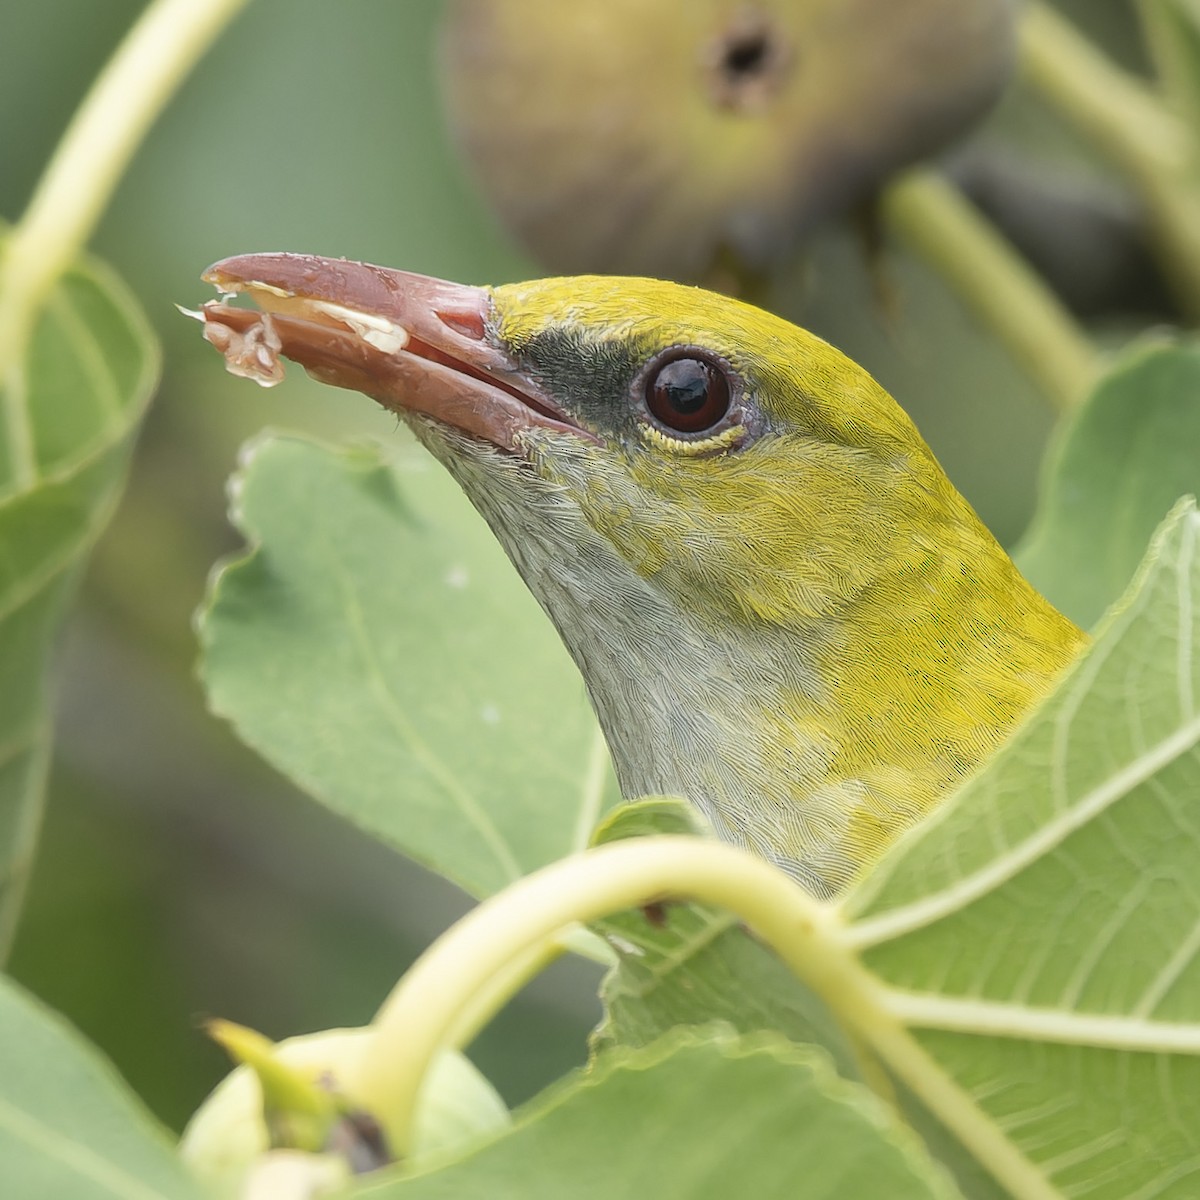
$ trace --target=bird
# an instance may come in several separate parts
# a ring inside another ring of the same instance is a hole
[[[685,797],[717,836],[773,862],[818,898],[836,897],[856,882],[901,834],[926,816],[993,753],[1087,643],[1087,636],[1032,587],[950,481],[907,414],[867,372],[819,337],[739,300],[678,283],[619,276],[564,277],[478,288],[354,261],[293,254],[250,254],[217,262],[203,276],[224,294],[198,313],[229,369],[267,384],[279,381],[281,356],[302,364],[316,379],[363,392],[401,416],[460,484],[554,624],[585,680],[625,798],[666,795]]]

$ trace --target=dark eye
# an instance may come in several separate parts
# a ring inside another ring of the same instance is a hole
[[[728,414],[732,401],[732,392],[726,368],[689,350],[667,360],[652,368],[647,377],[645,397],[648,410],[663,426],[680,433],[695,433],[707,430],[718,424]]]

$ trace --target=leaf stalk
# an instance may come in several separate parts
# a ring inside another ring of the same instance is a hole
[[[888,1008],[889,991],[861,963],[847,944],[841,907],[818,900],[774,866],[742,850],[714,841],[686,836],[659,835],[603,845],[569,857],[524,878],[482,903],[442,936],[421,956],[384,1002],[373,1023],[374,1035],[338,1079],[346,1094],[370,1111],[386,1112],[396,1155],[407,1155],[422,1083],[441,1050],[462,1045],[538,968],[551,941],[574,922],[590,922],[613,912],[665,900],[691,900],[732,911],[775,951],[796,976],[824,1000],[853,1036],[872,1049],[1009,1190],[1027,1200],[1062,1200],[1038,1168],[1018,1152],[970,1095],[937,1064]]]
[[[1081,402],[1101,372],[1102,360],[1083,329],[1048,286],[986,218],[954,186],[932,170],[914,170],[890,185],[882,199],[884,218],[896,235],[933,268],[1004,346],[1057,410],[1065,413]]]
[[[1021,27],[1021,66],[1027,82],[1070,121],[1130,180],[1148,210],[1160,265],[1192,319],[1200,319],[1200,155],[1194,135],[1151,88],[1117,66],[1061,16],[1044,3],[1028,3]]]
[[[16,227],[12,231],[0,269],[0,380],[4,380],[26,342],[40,307],[61,275],[85,246],[131,158],[153,122],[200,57],[249,0],[153,0],[105,66],[72,119]]]

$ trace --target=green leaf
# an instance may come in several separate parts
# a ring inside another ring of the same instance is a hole
[[[580,680],[558,639],[492,537],[448,476],[414,445],[390,464],[378,449],[330,450],[290,438],[255,442],[234,485],[234,520],[255,548],[218,574],[202,623],[203,673],[213,709],[231,720],[242,739],[326,805],[477,895],[491,893],[530,870],[585,846],[598,819],[618,798],[605,747]]]
[[[1194,131],[1200,132],[1200,0],[1138,0],[1148,46],[1161,84],[1175,109]]]
[[[202,1194],[173,1151],[168,1136],[153,1120],[110,1066],[76,1032],[0,974],[0,1173],[3,1195],[16,1199],[53,1196],[54,1200],[189,1200]]]
[[[512,1132],[442,1170],[367,1186],[353,1194],[374,1200],[485,1196],[492,1200],[560,1200],[652,1195],[657,1200],[726,1200],[730,1197],[830,1200],[949,1198],[956,1195],[952,1185],[876,1099],[864,1090],[839,1080],[820,1055],[771,1034],[743,1040],[711,1029],[706,1035],[682,1031],[641,1050],[618,1049],[599,1056],[586,1073],[578,1074],[520,1112]]]
[[[48,693],[48,668],[53,643],[80,569],[120,497],[134,432],[157,380],[159,351],[134,299],[105,267],[89,262],[74,269],[56,286],[19,358],[0,388],[0,961],[11,939],[34,852],[51,734]]]
[[[1200,1160],[1200,758],[1200,553],[1200,517],[1189,501],[1160,530],[1133,596],[1108,620],[1095,645],[1036,715],[956,798],[905,839],[846,905],[856,922],[849,939],[884,988],[884,1010],[911,1027],[928,1061],[903,1079],[928,1101],[944,1074],[964,1090],[969,1106],[957,1112],[967,1132],[1002,1137],[1011,1161],[1028,1163],[1064,1195],[1194,1197]]]
[[[1102,627],[1093,646],[993,760],[933,816],[905,836],[864,882],[811,931],[814,986],[855,1056],[838,1055],[838,1068],[878,1086],[885,1071],[912,1123],[970,1197],[998,1194],[983,1172],[1023,1198],[1086,1194],[1091,1200],[1195,1197],[1200,1160],[1200,755],[1200,515],[1188,500],[1161,527],[1131,592]],[[805,988],[748,951],[749,939],[711,912],[705,928],[691,926],[698,910],[668,907],[669,929],[628,914],[616,929],[623,962],[608,984],[604,1040],[637,1043],[671,1023],[730,1013],[743,1030],[759,1025],[805,1036],[792,1013],[813,1011]],[[830,1046],[828,1027],[810,1017],[812,1038]],[[742,938],[736,961],[721,942]]]
[[[606,938],[619,956],[619,965],[607,974],[601,992],[606,1017],[592,1039],[596,1049],[612,1045],[644,1046],[678,1025],[703,1025],[719,1018],[745,1034],[766,1029],[780,1031],[793,1040],[820,1045],[831,1054],[843,1075],[853,1079],[859,1074],[848,1042],[826,1006],[796,980],[771,951],[757,941],[730,914],[692,904],[670,903],[653,919],[641,913],[621,913],[591,927]]]
[[[644,797],[623,804],[612,810],[596,828],[590,840],[593,846],[635,837],[665,834],[702,835],[707,831],[698,811],[685,800],[673,797]]]
[[[1076,623],[1089,628],[1130,583],[1154,528],[1180,497],[1200,492],[1200,346],[1159,343],[1130,353],[1105,377],[1063,430],[1048,459],[1039,510],[1014,557],[1029,580]]]

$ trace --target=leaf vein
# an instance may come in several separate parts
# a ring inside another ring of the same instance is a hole
[[[1175,953],[1151,982],[1147,986],[1141,997],[1132,1010],[1132,1016],[1143,1018],[1153,1011],[1195,958],[1200,949],[1200,918],[1193,925],[1191,931],[1177,949]]]
[[[1069,1044],[1134,1052],[1200,1055],[1200,1025],[1164,1022],[1118,1015],[1069,1012],[1054,1009],[906,991],[887,987],[880,989],[880,1006],[907,1026],[983,1036],[1002,1037],[1041,1042]]]
[[[117,503],[119,491],[114,487],[93,506],[77,537],[68,542],[60,553],[42,560],[26,577],[0,598],[0,621],[6,619],[37,596],[77,563],[99,536]]]
[[[1190,719],[1195,713],[1192,649],[1193,619],[1191,589],[1191,573],[1196,537],[1196,524],[1188,521],[1181,532],[1180,556],[1177,566],[1178,641],[1177,666],[1180,709],[1184,719]]]
[[[990,862],[941,891],[848,928],[845,935],[850,943],[860,949],[919,930],[988,894],[1058,847],[1066,838],[1195,747],[1200,738],[1200,718],[1194,718],[1157,743],[1149,752],[1139,757],[1082,796],[1077,803]]]
[[[1176,1184],[1192,1175],[1200,1174],[1200,1156],[1194,1156],[1177,1164],[1170,1170],[1164,1172],[1135,1193],[1129,1196],[1127,1200],[1155,1200]]]
[[[122,423],[123,412],[121,407],[119,386],[100,344],[74,304],[67,289],[59,288],[52,293],[48,307],[59,320],[72,340],[74,349],[91,380],[93,391],[110,428],[118,428]]]
[[[1072,1010],[1077,1007],[1080,997],[1098,965],[1110,950],[1113,941],[1124,924],[1137,913],[1150,890],[1151,881],[1144,877],[1138,879],[1136,884],[1122,899],[1109,918],[1093,937],[1090,946],[1080,955],[1074,970],[1064,985],[1058,1002],[1062,1008]]]

